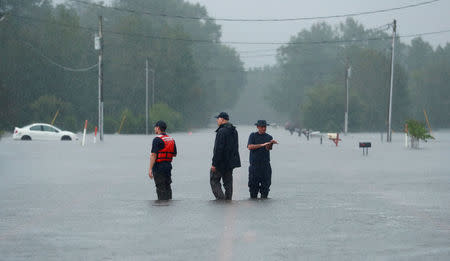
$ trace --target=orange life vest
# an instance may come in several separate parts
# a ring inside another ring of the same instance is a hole
[[[157,152],[156,162],[171,162],[175,153],[175,142],[173,138],[167,135],[159,135],[158,137],[162,139],[164,143],[164,148]]]

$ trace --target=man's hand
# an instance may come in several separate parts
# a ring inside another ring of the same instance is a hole
[[[275,140],[271,140],[271,141],[264,143],[265,148],[268,150],[272,150],[273,144],[277,144],[279,143]]]
[[[153,179],[152,169],[150,169],[149,172],[149,178],[152,179]]]
[[[272,149],[272,145],[274,144],[278,144],[279,143],[275,140],[271,140],[271,141],[260,144],[250,144],[246,147],[250,150],[254,150],[264,147],[268,150]]]
[[[152,170],[156,161],[156,153],[151,153],[150,158],[149,173],[149,178],[152,179],[153,179],[153,175]]]
[[[215,166],[211,166],[211,172],[215,173],[216,171],[216,167]]]

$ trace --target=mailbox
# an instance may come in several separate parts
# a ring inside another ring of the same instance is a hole
[[[371,142],[359,142],[359,147],[363,149],[363,155],[368,155],[368,148],[371,148]]]
[[[360,142],[359,145],[360,148],[370,148],[371,146],[371,142]]]

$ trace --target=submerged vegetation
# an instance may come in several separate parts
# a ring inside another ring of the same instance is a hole
[[[419,144],[419,141],[422,140],[426,142],[430,139],[434,139],[434,137],[429,134],[425,127],[425,124],[416,120],[410,119],[406,121],[406,123],[407,127],[409,136],[411,137],[411,147],[414,148],[418,148]]]

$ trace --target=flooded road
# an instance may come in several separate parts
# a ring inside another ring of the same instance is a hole
[[[154,136],[130,135],[106,135],[103,143],[93,144],[91,135],[85,148],[78,142],[19,142],[5,136],[0,142],[0,260],[302,260],[306,259],[321,260],[449,260],[450,254],[450,131],[433,133],[437,140],[421,144],[421,150],[405,149],[403,134],[394,134],[392,143],[381,143],[379,134],[350,134],[342,137],[342,141],[337,148],[330,140],[314,138],[308,141],[304,137],[292,136],[283,129],[268,128],[268,133],[280,142],[271,153],[273,175],[269,200],[249,200],[248,186],[248,151],[246,147],[248,136],[254,127],[238,126],[243,167],[234,171],[234,193],[232,202],[216,202],[210,190],[209,175],[214,137],[214,129],[198,130],[191,135],[184,133],[174,133],[179,155],[174,162],[173,177],[173,201],[166,204],[157,203],[154,183],[147,177],[151,142]],[[366,157],[358,147],[359,141],[371,141],[373,146]]]

